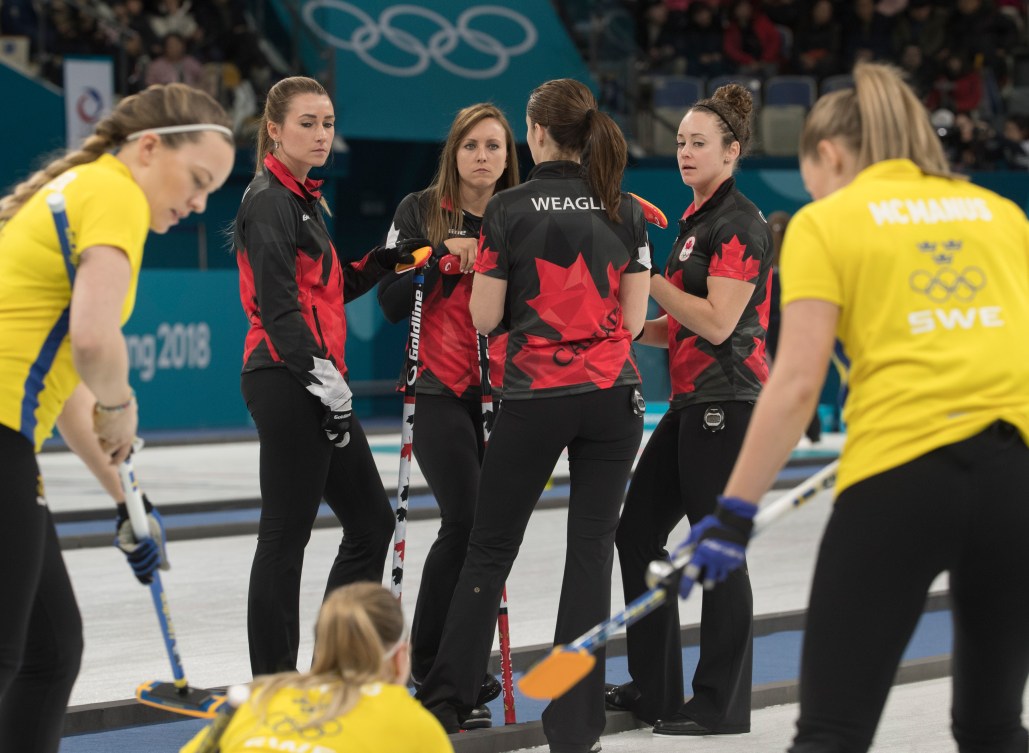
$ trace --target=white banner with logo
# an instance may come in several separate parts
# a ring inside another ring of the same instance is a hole
[[[63,64],[66,125],[66,144],[69,149],[78,148],[93,131],[97,123],[112,110],[114,104],[113,77],[113,63],[110,57],[65,57]]]

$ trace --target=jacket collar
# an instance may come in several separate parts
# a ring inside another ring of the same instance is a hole
[[[302,184],[280,160],[269,152],[264,159],[264,166],[286,187],[295,194],[308,201],[316,200],[321,198],[320,187],[324,181],[307,178]]]
[[[731,176],[722,183],[705,203],[698,208],[696,207],[695,202],[690,204],[680,220],[680,224],[688,218],[709,211],[709,209],[718,205],[735,187],[735,179]]]
[[[587,176],[586,168],[579,163],[571,161],[550,161],[537,164],[530,172],[527,178],[529,180],[536,178],[572,178],[576,177],[583,178]]]

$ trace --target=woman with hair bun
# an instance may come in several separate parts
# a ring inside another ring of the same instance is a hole
[[[614,120],[599,110],[590,89],[580,82],[565,78],[544,83],[532,92],[527,107],[527,141],[536,165],[523,185],[498,193],[489,201],[483,220],[470,303],[473,325],[486,335],[502,324],[508,335],[503,383],[505,399],[482,464],[476,509],[467,554],[453,596],[436,659],[417,696],[453,733],[470,718],[487,668],[501,594],[533,510],[561,453],[568,448],[571,483],[568,523],[568,546],[554,641],[565,644],[609,616],[614,534],[621,500],[642,435],[641,382],[630,343],[645,321],[650,254],[642,208],[619,190],[628,148]],[[604,730],[603,656],[582,683],[544,709],[541,721],[552,752],[587,753]]]
[[[736,187],[732,173],[751,142],[751,95],[743,86],[730,83],[691,107],[679,126],[677,160],[683,183],[693,189],[693,201],[679,222],[679,232],[662,276],[652,276],[651,295],[667,313],[646,323],[640,342],[668,349],[672,392],[670,406],[645,447],[628,490],[616,538],[626,604],[646,592],[645,575],[650,560],[667,558],[667,536],[685,515],[693,525],[712,511],[737,455],[758,393],[768,376],[764,342],[768,325],[772,238],[761,212]],[[693,680],[693,697],[684,705],[678,603],[673,600],[627,629],[627,649],[631,683],[607,687],[608,706],[630,710],[658,734],[679,735],[731,734],[749,732],[752,664],[752,592],[745,567],[718,590],[704,594],[701,621],[700,658]]]
[[[400,603],[381,585],[370,583],[356,583],[336,589],[323,602],[316,627],[314,657],[309,673],[288,672],[255,678],[249,697],[237,710],[221,734],[217,749],[222,753],[241,753],[248,750],[363,751],[370,753],[448,753],[454,749],[436,719],[411,697],[406,685],[410,667],[410,650]],[[210,728],[204,728],[179,753],[191,753],[205,749]]]
[[[817,400],[836,337],[842,341],[851,362],[845,417],[848,429],[836,482],[837,498],[821,542],[810,593],[800,670],[800,716],[791,753],[863,753],[868,750],[903,653],[923,612],[927,590],[941,572],[948,571],[953,622],[951,730],[961,753],[1026,753],[1029,741],[1021,715],[1029,665],[1029,512],[1029,225],[1021,206],[950,174],[942,146],[921,102],[892,66],[865,63],[854,68],[854,87],[824,95],[810,111],[800,139],[800,173],[814,202],[801,209],[790,223],[783,246],[783,319],[776,363],[719,506],[719,515],[706,521],[690,567],[730,569],[742,561],[757,505],[797,441]]]

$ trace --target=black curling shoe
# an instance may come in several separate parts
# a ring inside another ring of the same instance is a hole
[[[490,709],[484,705],[480,705],[472,710],[470,714],[461,724],[461,729],[466,730],[487,729],[492,727],[492,715]]]
[[[640,699],[640,694],[635,685],[631,682],[620,685],[612,684],[605,684],[604,696],[606,708],[610,710],[621,711],[634,711],[636,702]]]
[[[477,700],[477,706],[482,706],[499,697],[502,691],[502,683],[494,676],[488,673],[483,680]]]

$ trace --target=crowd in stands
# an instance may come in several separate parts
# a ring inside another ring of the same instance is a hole
[[[927,107],[937,114],[937,125],[955,167],[964,171],[1003,167],[1025,169],[1029,163],[1029,55],[1026,32],[1027,0],[625,0],[624,5],[636,18],[639,68],[644,75],[685,75],[706,78],[729,74],[765,79],[779,75],[810,75],[819,84],[829,77],[848,73],[858,61],[887,61],[900,66]]]
[[[0,4],[0,34],[26,36],[32,44],[32,57],[40,76],[59,86],[63,83],[63,59],[70,55],[110,55],[115,65],[115,89],[120,96],[135,93],[154,83],[182,82],[208,91],[234,114],[238,127],[257,112],[257,105],[273,82],[271,66],[262,52],[257,35],[246,17],[244,0],[48,0],[44,5],[34,0],[3,0]]]

